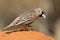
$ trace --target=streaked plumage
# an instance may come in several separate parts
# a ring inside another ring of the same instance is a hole
[[[42,9],[38,8],[34,8],[36,9],[27,10],[29,11],[25,12],[19,16],[9,25],[2,29],[4,30],[10,27],[17,26],[24,27],[24,28],[30,25],[31,24],[40,17],[44,16],[42,17],[46,18],[47,17],[43,14]]]

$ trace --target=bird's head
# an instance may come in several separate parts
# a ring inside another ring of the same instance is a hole
[[[42,9],[40,8],[35,8],[35,11],[39,17],[47,18],[46,17],[46,16]]]

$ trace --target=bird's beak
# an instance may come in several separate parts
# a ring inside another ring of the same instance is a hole
[[[43,19],[46,19],[46,13],[45,15],[43,11],[41,15],[38,16],[45,18]]]
[[[46,15],[44,14],[42,14],[42,16],[45,20],[46,19]]]

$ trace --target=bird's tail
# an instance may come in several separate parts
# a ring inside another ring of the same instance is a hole
[[[4,31],[9,28],[13,26],[11,25],[9,25],[5,27],[4,26],[3,31]]]
[[[8,26],[7,26],[3,28],[3,32],[4,31],[10,27]]]

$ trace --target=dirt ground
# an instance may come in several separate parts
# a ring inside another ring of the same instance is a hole
[[[20,31],[16,32],[13,32],[9,34],[7,34],[4,32],[0,32],[0,40],[54,40],[54,38],[44,34],[40,32],[28,31]]]

